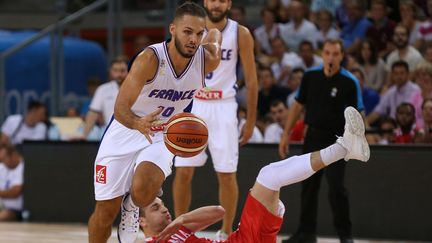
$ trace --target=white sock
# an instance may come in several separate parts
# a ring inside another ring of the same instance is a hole
[[[127,198],[124,201],[124,208],[129,211],[134,210],[138,207],[133,203],[132,199],[131,194],[128,194]]]
[[[256,180],[258,183],[270,189],[270,190],[279,191],[281,187],[296,183],[305,179],[309,177],[315,173],[312,168],[310,158],[310,153],[298,156],[293,156],[287,159],[283,160],[279,162],[272,163],[262,168],[259,173]]]
[[[345,157],[347,150],[341,145],[337,143],[334,144],[321,150],[320,151],[321,158],[323,162],[326,166]]]

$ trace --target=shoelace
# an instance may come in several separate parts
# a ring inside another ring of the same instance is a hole
[[[122,218],[121,222],[122,230],[135,233],[138,232],[139,227],[138,220],[138,210],[128,211],[124,210],[122,213]]]

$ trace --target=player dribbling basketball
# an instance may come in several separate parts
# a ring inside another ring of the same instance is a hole
[[[153,201],[166,177],[171,173],[171,163],[173,156],[164,145],[162,133],[150,131],[153,123],[160,117],[167,119],[177,113],[182,112],[190,102],[196,91],[204,86],[204,76],[217,67],[220,61],[220,53],[221,33],[215,29],[211,29],[206,37],[202,39],[205,26],[205,12],[200,6],[194,3],[187,2],[177,8],[173,22],[170,26],[171,40],[149,46],[137,56],[119,92],[115,107],[115,113],[103,137],[95,162],[95,175],[94,180],[96,204],[95,209],[89,221],[89,243],[106,242],[111,234],[112,223],[117,215],[121,205],[121,220],[118,231],[118,238],[121,243],[134,242],[138,232],[138,206],[145,207]]]

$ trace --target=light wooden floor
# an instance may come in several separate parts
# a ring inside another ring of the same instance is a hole
[[[53,224],[31,223],[0,223],[0,242],[3,243],[72,243],[87,242],[87,226],[82,224]],[[364,240],[356,239],[355,243],[412,243],[407,241],[402,241]],[[328,238],[319,238],[317,243],[339,243],[338,239]],[[198,235],[210,238],[214,237],[214,232],[200,232]],[[116,232],[113,228],[113,233],[108,243],[117,243]],[[278,243],[283,239],[287,238],[287,236],[282,236],[278,238]],[[140,235],[139,239],[143,239],[143,235]]]

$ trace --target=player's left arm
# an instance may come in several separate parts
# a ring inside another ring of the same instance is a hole
[[[204,49],[205,53],[205,74],[208,74],[210,72],[214,71],[218,66],[221,60],[221,47],[222,37],[221,33],[218,29],[214,28],[215,29],[210,29],[208,33],[204,39],[203,38],[201,46],[202,45]]]
[[[190,230],[190,231],[195,232],[200,231],[215,223],[219,221],[224,217],[225,211],[223,207],[219,206],[205,206],[207,207],[202,207],[181,215],[169,224],[158,236],[158,240],[167,240],[171,235],[175,233],[183,226]]]
[[[239,25],[238,30],[238,40],[239,54],[242,66],[245,79],[245,83],[247,90],[247,115],[246,122],[242,129],[240,136],[240,145],[246,144],[252,135],[256,120],[256,115],[258,95],[258,85],[256,69],[254,53],[254,40],[251,34],[247,28],[243,26]]]

